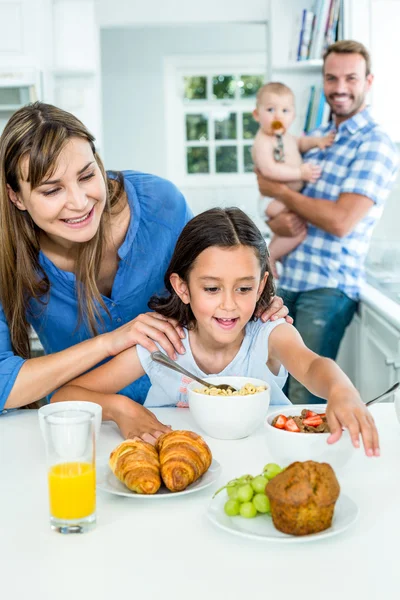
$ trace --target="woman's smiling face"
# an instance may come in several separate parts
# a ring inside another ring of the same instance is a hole
[[[49,177],[45,177],[38,187],[33,190],[26,180],[28,174],[29,156],[22,160],[22,168],[23,180],[19,182],[20,190],[16,193],[8,186],[9,197],[19,210],[27,211],[37,226],[56,244],[68,248],[75,244],[89,241],[97,232],[106,200],[106,185],[101,171],[95,159],[89,142],[75,136],[69,140],[61,152],[54,171]]]

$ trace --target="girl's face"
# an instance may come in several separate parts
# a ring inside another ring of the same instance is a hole
[[[183,302],[189,303],[197,322],[197,329],[201,335],[218,344],[225,344],[235,341],[253,315],[256,303],[264,287],[268,274],[261,279],[261,269],[257,256],[252,248],[245,246],[229,248],[211,247],[205,250],[198,256],[190,273],[188,285],[175,274],[171,275],[171,283]]]
[[[28,211],[32,219],[41,230],[58,245],[69,248],[76,243],[86,242],[92,239],[98,229],[101,216],[105,206],[106,196],[106,188],[104,180],[89,143],[81,138],[71,138],[60,154],[54,173],[49,177],[44,179],[38,187],[33,190],[26,180],[28,174],[29,158],[25,159],[22,164],[23,181],[20,181],[20,191],[16,193],[8,186],[9,197],[19,210]]]

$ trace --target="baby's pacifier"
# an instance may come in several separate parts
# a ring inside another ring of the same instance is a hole
[[[284,132],[284,126],[281,121],[277,120],[275,120],[271,123],[271,127],[274,133],[280,131]]]

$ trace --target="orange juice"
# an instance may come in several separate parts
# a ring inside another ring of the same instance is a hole
[[[60,519],[78,519],[87,517],[94,513],[96,504],[95,487],[95,470],[93,464],[81,462],[68,462],[55,465],[50,468],[48,475],[50,508],[50,512],[53,517]]]

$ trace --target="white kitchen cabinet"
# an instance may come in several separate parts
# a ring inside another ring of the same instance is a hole
[[[361,321],[360,314],[356,313],[346,331],[341,343],[336,361],[340,367],[350,379],[357,389],[359,389],[360,374],[359,372],[360,362],[359,355],[360,343]]]
[[[358,388],[364,400],[372,399],[393,385],[398,379],[400,375],[400,331],[387,322],[383,316],[377,314],[376,310],[361,302],[361,321],[358,357],[359,361],[358,370]]]

